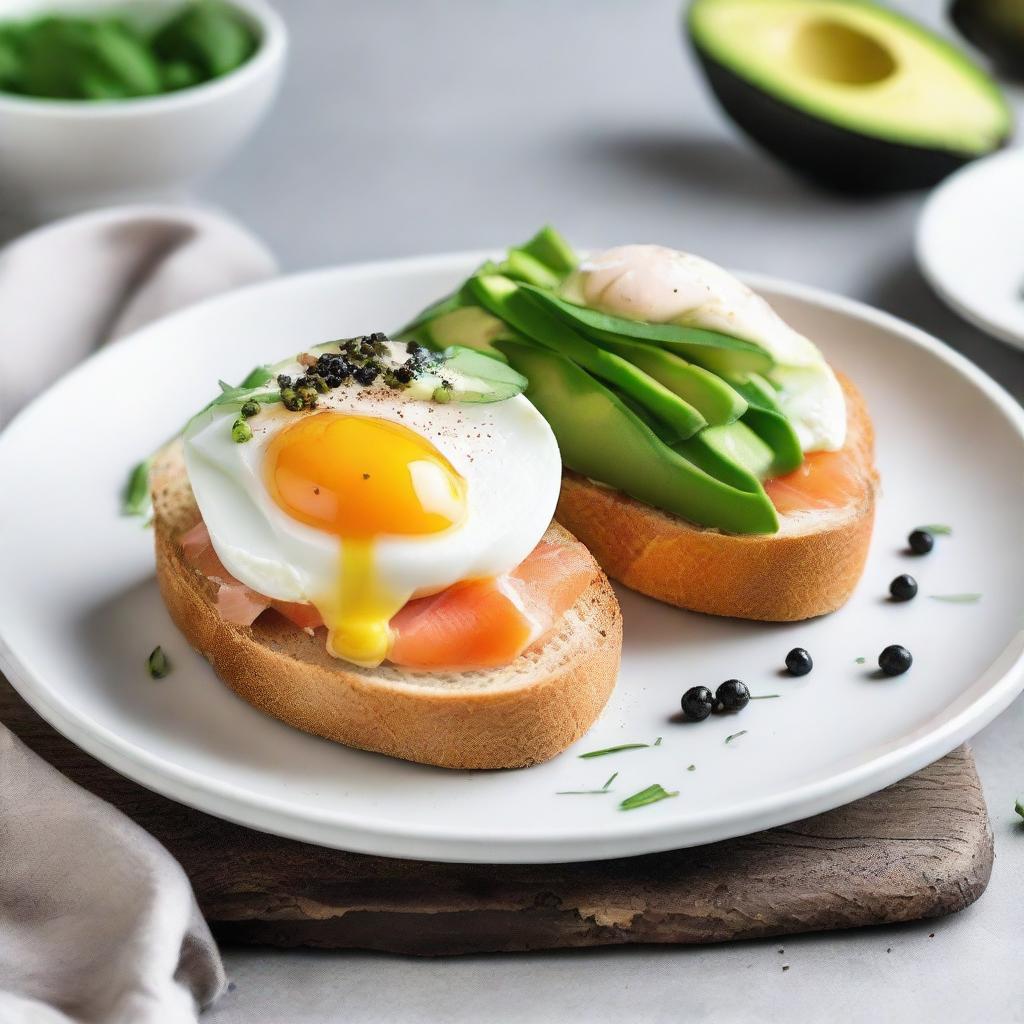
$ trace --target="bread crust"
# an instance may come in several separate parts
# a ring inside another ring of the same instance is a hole
[[[612,693],[621,658],[622,622],[617,600],[607,578],[595,562],[592,583],[554,631],[503,670],[427,673],[386,666],[365,670],[328,656],[322,629],[310,636],[273,611],[264,612],[250,628],[225,623],[215,608],[216,586],[186,563],[178,538],[199,519],[178,444],[161,455],[153,470],[154,521],[157,573],[161,594],[177,627],[231,689],[249,703],[299,729],[350,746],[416,762],[457,769],[521,768],[550,759],[582,736],[594,722]],[[553,523],[545,539],[562,544],[579,543],[563,528]]]
[[[767,621],[797,621],[833,612],[846,602],[863,572],[873,529],[878,480],[874,462],[874,433],[864,399],[848,379],[840,377],[847,403],[848,443],[861,470],[861,491],[846,508],[780,516],[780,532],[770,535],[734,535],[700,527],[566,470],[555,517],[585,544],[610,577],[639,592],[678,607],[715,615]]]

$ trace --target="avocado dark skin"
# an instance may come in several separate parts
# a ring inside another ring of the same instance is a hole
[[[769,95],[711,58],[695,45],[695,50],[714,95],[727,114],[750,138],[801,175],[826,188],[853,194],[865,194],[920,189],[932,186],[971,160],[972,156],[953,152],[891,142],[848,130],[800,110]]]
[[[984,53],[1001,69],[1017,78],[1024,78],[1024,0],[954,0],[949,13],[952,21],[963,36]]]

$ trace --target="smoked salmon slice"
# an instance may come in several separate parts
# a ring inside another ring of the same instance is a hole
[[[542,541],[516,569],[503,577],[460,583],[438,594],[409,602],[390,622],[395,636],[388,659],[397,665],[418,668],[483,668],[507,665],[544,634],[572,607],[592,579],[593,567],[589,554],[579,545],[565,546]]]
[[[766,481],[764,488],[777,511],[783,514],[795,512],[845,507],[863,493],[863,473],[853,451],[848,447],[835,452],[817,452],[806,455],[803,464],[791,473]]]
[[[387,660],[404,667],[426,669],[494,668],[511,663],[528,647],[548,633],[587,588],[593,576],[593,561],[581,545],[562,545],[541,541],[530,555],[512,572],[501,577],[461,582],[437,594],[412,600],[390,620],[394,639]],[[301,629],[313,630],[322,625],[321,617],[313,605],[271,600],[241,583],[228,572],[214,550],[205,524],[201,521],[180,539],[187,562],[218,586],[216,604],[219,615],[230,624],[249,626],[271,606]]]

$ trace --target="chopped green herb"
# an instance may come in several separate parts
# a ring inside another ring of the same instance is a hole
[[[578,755],[582,759],[589,759],[616,753],[636,749],[648,748],[652,745],[644,743],[630,743],[588,752]]]
[[[655,784],[621,801],[619,806],[621,810],[629,810],[645,806],[666,799],[678,796],[678,791],[672,792],[667,791],[659,784]]]
[[[151,456],[140,462],[132,469],[124,491],[122,503],[122,514],[128,516],[140,516],[147,515],[151,506],[150,495],[150,473],[155,458]]]
[[[770,699],[776,699],[782,696],[779,694],[770,694],[766,695],[751,695],[749,699],[751,700]]]
[[[1014,811],[1018,814],[1024,820],[1024,804],[1020,798],[1018,798],[1015,803]]]
[[[244,443],[250,440],[253,436],[252,429],[244,418],[237,418],[232,425],[231,433],[232,439],[237,443]]]
[[[747,734],[748,730],[742,730],[738,732],[727,736],[724,742],[727,744],[731,742],[735,739],[743,735]]]
[[[950,526],[942,524],[930,524],[919,527],[918,528],[934,535],[942,535],[947,536],[952,534],[952,529]]]
[[[662,743],[662,737],[660,736],[658,737],[657,737],[653,745],[654,746],[656,747],[661,745]]]
[[[149,656],[147,661],[147,665],[150,676],[154,679],[161,679],[166,677],[171,671],[171,665],[162,647],[158,645],[153,650]]]
[[[602,795],[609,792],[609,788],[619,773],[615,772],[610,776],[601,789],[569,791],[558,791],[555,795]]]
[[[860,656],[855,659],[856,664],[863,664],[866,662],[866,658],[864,656]]]
[[[977,593],[963,593],[961,594],[937,595],[929,595],[931,599],[947,603],[967,604],[979,602],[983,594]]]
[[[694,764],[690,764],[687,769],[688,772],[692,772],[696,770],[696,765]]]
[[[240,411],[242,417],[247,419],[259,414],[260,410],[260,403],[257,401],[251,399],[242,404]]]

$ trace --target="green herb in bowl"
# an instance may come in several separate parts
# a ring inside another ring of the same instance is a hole
[[[0,92],[47,99],[97,101],[139,98],[196,86],[235,70],[251,57],[260,43],[256,31],[241,13],[221,0],[190,0],[155,27],[133,18],[131,8],[120,14],[81,17],[53,14],[29,20],[0,22]]]

